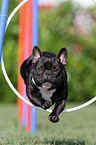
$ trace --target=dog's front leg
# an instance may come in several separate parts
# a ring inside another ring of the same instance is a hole
[[[53,104],[51,100],[51,102],[47,101],[46,100],[42,106],[44,110],[49,109]]]
[[[40,93],[36,91],[33,90],[31,86],[27,86],[26,88],[26,92],[29,99],[31,103],[35,105],[36,106],[44,108],[42,106],[45,102],[46,101],[42,98]]]
[[[58,117],[60,113],[64,110],[65,106],[65,102],[67,101],[63,100],[61,101],[56,103],[56,104],[52,112],[49,116],[49,120],[54,123],[58,122],[59,121],[59,117]]]

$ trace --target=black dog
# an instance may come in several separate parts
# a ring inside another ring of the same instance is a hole
[[[49,120],[52,122],[58,122],[59,120],[59,119],[58,115],[64,110],[65,104],[68,94],[68,88],[67,77],[65,68],[67,56],[67,50],[66,48],[62,48],[58,54],[57,57],[54,53],[48,52],[41,52],[39,48],[36,45],[33,49],[32,55],[26,60],[23,63],[21,67],[21,75],[26,85],[26,92],[30,102],[36,106],[38,106],[44,109],[48,109],[50,107],[55,103],[55,106],[52,112],[49,116]]]

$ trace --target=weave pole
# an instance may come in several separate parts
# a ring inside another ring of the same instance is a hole
[[[8,10],[9,0],[2,0],[1,8],[0,15],[0,61],[1,63],[1,59],[2,51],[3,43],[5,32],[5,28],[6,24],[7,14]]]
[[[28,58],[32,53],[32,48],[36,45],[38,45],[38,0],[29,0],[25,5],[21,7],[20,11],[19,26],[19,55],[18,72],[18,90],[22,96],[24,96],[25,99],[27,99],[26,92],[26,88],[22,78],[21,79],[20,72],[20,67],[24,60]],[[18,97],[18,111],[19,119],[22,123],[25,128],[26,128],[26,131],[29,131],[34,134],[35,132],[36,134],[36,120],[37,112],[36,108],[30,106],[24,102],[20,99]]]

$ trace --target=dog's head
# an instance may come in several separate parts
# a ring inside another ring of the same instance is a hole
[[[56,88],[64,79],[64,68],[65,70],[64,66],[66,65],[67,59],[66,61],[67,57],[67,50],[66,48],[62,48],[58,54],[57,57],[55,54],[48,52],[41,52],[39,48],[36,45],[33,49],[32,56],[32,75],[35,82],[37,86],[38,86],[48,89]]]

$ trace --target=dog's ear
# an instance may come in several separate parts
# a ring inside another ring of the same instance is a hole
[[[38,46],[34,46],[32,53],[32,59],[33,57],[32,62],[32,63],[36,63],[38,60],[42,55],[40,50]]]
[[[67,61],[67,57],[68,53],[67,55],[67,50],[64,46],[59,52],[57,56],[58,59],[59,57],[59,59],[63,65],[66,65]]]

